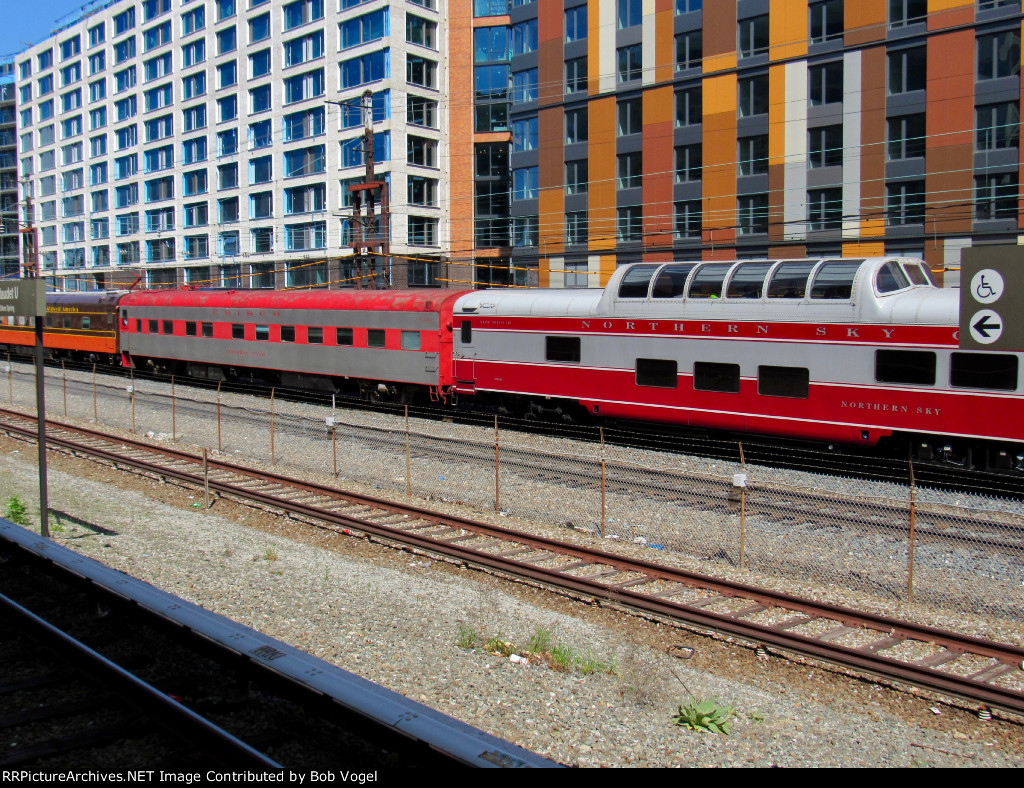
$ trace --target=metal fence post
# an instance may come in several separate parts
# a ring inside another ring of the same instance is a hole
[[[745,507],[746,489],[745,466],[745,459],[742,442],[738,443],[741,468],[741,472],[743,476],[743,485],[740,490],[740,560],[739,564],[741,568],[745,568]]]
[[[204,509],[208,509],[210,506],[209,483],[208,472],[208,450],[204,447],[202,450],[204,482]]]
[[[405,425],[405,442],[407,495],[411,497],[411,468],[410,445],[410,431],[408,405],[404,405]]]
[[[176,406],[175,383],[175,376],[171,375],[171,393],[172,415],[172,441],[176,441]]]
[[[218,452],[222,452],[222,439],[221,416],[221,391],[222,381],[218,381],[217,398],[217,420],[218,442]]]
[[[131,402],[131,417],[132,421],[131,432],[136,433],[136,418],[135,395],[134,376],[132,368],[129,368],[130,376],[129,390]]]
[[[600,461],[601,481],[600,483],[601,501],[600,536],[605,538],[606,518],[606,466],[604,429],[602,425],[599,429],[600,435]]]
[[[94,423],[98,424],[98,407],[97,403],[96,380],[96,365],[94,362],[92,370],[92,389],[94,405]]]
[[[270,456],[271,465],[274,465],[275,459],[275,447],[274,443],[275,439],[274,408],[275,390],[272,386],[270,401]]]
[[[12,405],[14,404],[13,395],[13,370],[11,362],[11,356],[8,351],[7,358],[7,366],[9,385],[9,398]]]
[[[64,414],[64,418],[67,419],[67,378],[65,362],[62,358],[61,365],[62,363],[63,383],[63,392]]]
[[[914,559],[916,516],[916,487],[912,459],[909,464],[910,479],[909,524],[908,565],[908,601],[914,602]]]
[[[495,414],[494,421],[495,476],[495,511],[500,513],[500,475],[499,452],[499,441],[498,418]]]

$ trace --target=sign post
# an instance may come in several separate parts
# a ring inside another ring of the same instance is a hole
[[[1024,350],[1024,320],[1019,319],[1024,305],[1024,245],[986,245],[966,248],[962,252],[959,347],[964,350],[1010,351],[1017,352]]]
[[[45,281],[41,279],[8,280],[0,286],[0,316],[12,316],[16,318],[34,319],[35,329],[35,348],[38,456],[40,492],[40,513],[41,533],[43,537],[49,538],[45,418],[46,420],[43,354],[43,331],[46,307],[45,302]]]

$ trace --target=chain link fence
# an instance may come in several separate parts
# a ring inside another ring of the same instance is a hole
[[[787,591],[793,581],[813,586],[842,587],[903,604],[909,601],[968,614],[979,613],[999,620],[1024,621],[1024,512],[1018,501],[996,501],[906,485],[822,478],[804,485],[777,480],[780,472],[613,445],[574,442],[501,429],[496,419],[493,429],[377,413],[368,414],[282,400],[274,396],[257,402],[246,395],[49,368],[46,372],[49,416],[86,420],[164,440],[200,446],[231,458],[311,472],[388,491],[455,503],[589,533],[609,541],[634,544],[656,552],[667,551],[699,560],[702,573],[718,575],[740,569],[756,573],[755,581]],[[7,365],[7,395],[13,404],[34,407],[34,375],[30,370]]]

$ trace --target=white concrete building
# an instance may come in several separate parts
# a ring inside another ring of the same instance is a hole
[[[364,180],[362,93],[373,91],[376,173],[389,184],[391,215],[390,248],[394,286],[433,284],[436,268],[429,262],[446,244],[446,60],[446,0],[117,0],[89,5],[47,39],[16,57],[19,171],[23,199],[30,196],[39,233],[40,267],[59,289],[87,289],[129,283],[141,274],[143,285],[187,283],[199,286],[268,287],[353,284],[352,222],[348,184]]]

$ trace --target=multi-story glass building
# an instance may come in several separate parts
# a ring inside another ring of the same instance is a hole
[[[1019,243],[1021,4],[1016,0],[656,0],[567,0],[558,4],[514,0],[508,10],[510,91],[511,269],[538,271],[540,284],[599,286],[616,265],[642,259],[829,256],[897,253],[921,256],[938,272],[958,266],[962,247],[982,243]],[[478,18],[495,3],[476,0],[475,33],[492,22]]]
[[[14,71],[14,56],[0,57],[0,278],[16,277],[20,271],[19,254],[19,229],[16,132],[16,109]]]
[[[922,256],[938,274],[956,268],[965,245],[1020,242],[1021,3],[1017,0],[568,0],[120,0],[96,2],[16,60],[19,169],[35,204],[43,268],[73,287],[130,282],[140,269],[147,285],[180,282],[249,286],[349,285],[360,280],[351,252],[360,237],[387,241],[393,284],[600,286],[622,262],[682,258],[845,256],[894,253]],[[355,224],[351,187],[366,179],[360,96],[371,93],[376,178],[387,184],[390,221]]]
[[[393,286],[432,284],[438,274],[439,251],[448,246],[447,222],[442,220],[449,186],[442,160],[447,129],[447,67],[443,50],[448,28],[443,0],[123,0],[94,3],[61,24],[51,37],[16,57],[19,164],[27,195],[34,201],[42,271],[68,290],[132,282],[140,272],[145,286],[178,283],[244,287],[292,287],[354,284],[359,273],[351,257],[354,229],[349,184],[365,180],[362,95],[371,90],[375,175],[388,186]],[[379,217],[365,237],[380,236]]]

